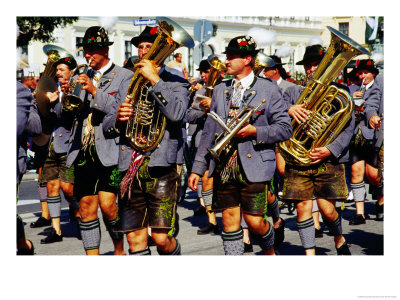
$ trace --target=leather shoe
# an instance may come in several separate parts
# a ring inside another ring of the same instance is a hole
[[[346,243],[348,242],[344,242],[339,248],[336,248],[338,256],[339,255],[351,255],[348,244]]]
[[[244,243],[244,252],[247,253],[253,252],[253,247],[251,243]]]
[[[275,230],[274,248],[276,248],[280,246],[284,239],[284,234],[285,222],[281,217],[281,223],[279,227],[276,229]]]
[[[383,204],[381,205],[376,204],[376,220],[379,221],[383,221],[384,217],[384,211]]]
[[[207,215],[205,207],[204,207],[200,205],[196,210],[195,210],[193,215],[196,216],[203,216]]]
[[[49,234],[46,238],[42,239],[41,240],[41,244],[48,244],[56,242],[60,242],[64,239],[63,238],[62,234],[60,235],[57,234],[54,228],[52,228]]]
[[[364,217],[360,214],[356,214],[356,216],[355,214],[351,220],[350,219],[349,225],[356,225],[365,224],[366,222],[365,217]]]
[[[51,219],[45,219],[44,217],[40,216],[36,221],[30,224],[30,227],[33,228],[38,228],[48,226],[52,225],[51,224]]]
[[[219,228],[218,224],[214,225],[210,223],[207,223],[207,224],[198,230],[197,233],[199,235],[210,234],[208,233],[218,234],[219,232]]]
[[[322,238],[323,236],[323,232],[322,228],[318,229],[315,229],[315,238]]]

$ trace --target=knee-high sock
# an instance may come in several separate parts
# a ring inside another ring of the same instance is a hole
[[[48,204],[49,213],[51,218],[59,218],[61,214],[61,196],[59,195],[57,196],[51,197],[47,197],[47,206]]]
[[[304,249],[308,249],[315,248],[315,230],[313,218],[312,217],[308,219],[300,222],[298,221],[296,222],[298,229],[301,241]]]
[[[221,238],[222,236],[224,251],[225,251],[225,255],[243,255],[244,251],[243,232],[242,228],[241,227],[238,231],[232,232],[226,232],[222,231]]]
[[[159,255],[181,255],[181,247],[179,242],[176,238],[176,246],[174,250],[172,252],[168,253],[163,252],[159,249],[157,247],[157,253],[158,251]]]
[[[274,230],[272,225],[270,224],[269,223],[269,228],[267,232],[263,235],[261,235],[255,234],[250,231],[250,234],[252,238],[263,250],[267,250],[272,248],[274,244]]]
[[[274,222],[278,220],[280,215],[280,211],[277,198],[275,196],[275,198],[274,202],[270,204],[269,202],[267,205],[267,210],[271,215],[272,218]]]
[[[38,189],[38,193],[40,201],[41,202],[45,202],[47,199],[47,189],[46,185],[42,186],[41,184]]]
[[[210,206],[212,205],[213,193],[213,189],[206,191],[203,190],[202,192],[202,196],[204,201],[205,206],[208,207],[206,206]]]
[[[69,197],[68,197],[64,195],[66,200],[68,201],[72,208],[78,210],[80,206],[80,204],[79,200],[77,200],[75,196]]]
[[[107,230],[108,231],[111,238],[115,241],[120,241],[122,238],[123,240],[123,233],[121,232],[115,232],[114,230],[116,222],[116,218],[112,220],[107,220],[103,215],[103,220]]]
[[[339,213],[337,219],[332,222],[324,218],[323,219],[323,220],[329,231],[333,236],[337,236],[342,234],[341,217],[341,216]]]
[[[361,183],[351,183],[351,187],[353,192],[354,201],[357,202],[363,202],[365,198],[365,186],[364,182],[359,182]]]
[[[129,249],[129,255],[135,255],[139,256],[146,255],[151,255],[151,251],[149,247],[146,248],[146,249],[133,252]]]
[[[84,222],[80,219],[79,224],[81,232],[82,240],[84,247],[85,250],[98,249],[100,245],[101,238],[100,223],[98,218],[92,221]]]
[[[197,192],[198,198],[201,198],[202,196],[202,180],[200,179],[198,183]]]

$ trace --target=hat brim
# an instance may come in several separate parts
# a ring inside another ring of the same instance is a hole
[[[141,35],[134,37],[131,39],[131,43],[136,47],[138,47],[138,46],[141,42],[145,42],[154,43],[156,36],[154,35]]]
[[[309,56],[300,61],[295,64],[298,65],[304,65],[311,62],[315,61],[319,61],[319,62],[323,60],[324,55],[320,56],[321,55],[312,55],[314,56]]]
[[[221,53],[226,54],[236,54],[245,55],[256,56],[257,54],[260,50],[254,50],[248,51],[239,49],[235,47],[226,47],[224,52]]]
[[[113,45],[114,42],[98,43],[87,43],[81,42],[83,43],[77,43],[76,46],[80,47],[84,47],[99,48],[106,47],[112,45]]]

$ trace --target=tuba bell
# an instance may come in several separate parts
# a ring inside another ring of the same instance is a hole
[[[133,106],[133,117],[128,121],[125,134],[133,148],[136,150],[145,152],[153,150],[159,143],[164,135],[166,124],[166,118],[159,109],[154,99],[148,97],[148,89],[151,83],[140,74],[138,68],[134,74],[131,82],[129,86],[127,96],[131,98],[131,103]],[[168,18],[164,17],[156,17],[158,27],[157,36],[152,46],[144,58],[153,62],[156,66],[160,66],[168,56],[172,54],[177,49],[183,46],[190,48],[194,47],[194,41],[186,31],[180,26]]]
[[[305,108],[310,111],[309,120],[303,124],[299,124],[294,120],[292,120],[293,135],[290,139],[279,144],[279,150],[286,162],[302,166],[306,166],[310,165],[311,161],[309,154],[314,148],[323,147],[331,143],[338,135],[351,117],[353,109],[353,102],[351,96],[344,90],[330,84],[332,81],[353,57],[363,54],[370,55],[368,51],[360,45],[345,35],[334,29],[328,26],[331,33],[331,41],[325,55],[314,74],[297,100],[296,104],[305,104]]]
[[[211,68],[209,76],[206,85],[206,89],[205,94],[206,96],[212,98],[213,88],[222,81],[221,74],[223,72],[227,69],[224,63],[216,56],[211,55],[208,59],[208,61],[211,66]]]
[[[264,68],[269,67],[274,67],[275,65],[275,63],[273,59],[262,52],[260,51],[264,49],[262,49],[261,48],[256,57],[255,62],[253,69],[253,72],[255,76],[258,76]]]

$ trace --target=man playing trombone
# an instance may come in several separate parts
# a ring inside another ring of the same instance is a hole
[[[266,201],[267,184],[271,179],[275,170],[275,154],[274,147],[275,143],[289,139],[292,133],[289,117],[277,85],[269,80],[256,77],[252,70],[258,50],[253,38],[249,36],[239,36],[231,40],[225,50],[227,57],[225,64],[227,68],[226,75],[233,75],[234,79],[223,82],[214,88],[211,107],[210,111],[221,117],[221,123],[227,123],[239,115],[239,111],[248,111],[243,108],[247,105],[253,106],[246,116],[248,120],[241,128],[233,128],[241,125],[233,125],[229,130],[237,133],[231,139],[226,152],[224,148],[218,159],[211,158],[209,169],[209,176],[214,176],[214,191],[217,197],[214,209],[222,210],[223,226],[222,237],[225,255],[242,255],[244,251],[243,232],[240,226],[241,210],[254,241],[260,245],[263,250],[264,254],[274,255],[274,232],[273,227],[269,222],[264,220]],[[189,187],[196,191],[200,177],[207,171],[208,148],[214,144],[215,136],[223,130],[212,118],[207,118],[203,131],[200,144],[189,179]]]

